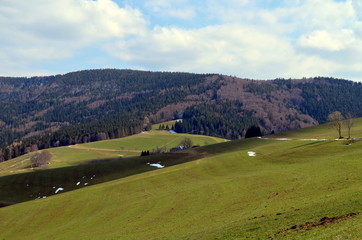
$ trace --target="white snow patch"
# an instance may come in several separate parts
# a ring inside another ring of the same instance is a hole
[[[41,198],[46,198],[48,196],[44,196]]]
[[[249,151],[248,154],[248,156],[253,157],[257,156],[256,155],[256,153],[254,152]]]
[[[85,177],[87,176],[83,176],[83,180]]]
[[[77,182],[76,184],[77,186],[80,185],[80,182]]]
[[[84,183],[84,185],[88,185],[88,183]]]
[[[159,168],[163,168],[166,167],[158,163],[147,163],[148,165],[154,167]]]
[[[56,189],[55,194],[59,192],[59,191],[63,191],[65,189],[63,188],[59,187],[61,188]]]

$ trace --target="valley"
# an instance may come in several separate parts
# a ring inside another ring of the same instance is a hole
[[[0,113],[0,161],[5,161],[38,150],[126,137],[150,129],[152,124],[181,118],[183,121],[174,126],[179,133],[192,133],[230,139],[243,139],[248,128],[259,125],[263,134],[276,133],[326,123],[328,114],[338,110],[345,117],[350,114],[356,117],[362,117],[361,98],[362,84],[341,79],[322,77],[295,79],[255,80],[216,74],[201,74],[170,72],[158,72],[112,69],[100,69],[74,72],[61,75],[25,78],[12,78],[0,77],[0,103],[3,109]]]
[[[0,183],[13,183],[13,194],[18,189],[19,199],[25,201],[24,187],[32,177],[38,193],[48,188],[53,194],[59,187],[67,189],[44,199],[30,200],[0,209],[0,238],[8,239],[47,239],[51,238],[60,239],[74,238],[93,239],[267,239],[360,239],[362,230],[361,202],[362,196],[360,185],[362,179],[360,174],[362,167],[360,160],[362,146],[360,140],[346,146],[347,141],[305,141],[301,140],[283,141],[252,138],[219,143],[173,153],[151,156],[126,158],[121,161],[112,161],[43,170],[27,175],[19,174],[0,177]],[[308,138],[312,139],[320,137],[334,139],[337,133],[326,125],[280,133],[275,137]],[[110,141],[105,141],[89,147],[115,150]],[[354,137],[362,137],[361,119],[356,122],[353,132]],[[158,169],[147,164],[151,162],[158,163],[166,168]],[[4,184],[1,184],[1,192],[10,193],[9,187],[4,192]],[[75,188],[86,183],[90,185],[77,189]]]

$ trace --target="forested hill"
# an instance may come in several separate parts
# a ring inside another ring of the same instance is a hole
[[[362,116],[362,84],[349,81],[330,78],[318,78],[291,80],[256,81],[214,74],[201,74],[158,72],[109,69],[82,71],[47,77],[17,78],[0,77],[0,102],[1,106],[0,117],[0,146],[4,147],[0,154],[0,159],[8,159],[32,150],[125,136],[136,133],[148,128],[153,123],[179,118],[183,118],[183,122],[178,127],[178,131],[206,134],[233,139],[243,137],[250,126],[259,125],[264,132],[279,131],[309,126],[324,122],[329,113],[337,110],[345,114],[350,111],[357,116]]]

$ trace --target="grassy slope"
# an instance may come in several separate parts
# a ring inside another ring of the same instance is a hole
[[[203,146],[227,141],[227,140],[219,138],[207,136],[186,134],[171,134],[166,131],[153,130],[149,132],[145,132],[131,136],[122,138],[95,142],[84,144],[48,149],[48,151],[53,155],[49,167],[51,168],[55,168],[80,165],[79,164],[93,160],[110,159],[116,159],[134,156],[139,156],[142,150],[151,150],[166,146],[167,149],[178,146],[182,139],[186,137],[190,138],[195,145]],[[20,157],[0,164],[0,175],[7,175],[16,173],[29,172],[33,170],[29,169],[23,169],[31,164],[29,160],[33,153],[31,153]]]
[[[275,137],[296,138],[306,138],[310,139],[314,138],[323,139],[334,139],[338,138],[338,134],[337,130],[333,128],[330,124],[325,124],[321,125],[308,128],[303,129],[299,129],[291,131],[283,132],[276,134],[268,136],[271,137]],[[354,124],[351,130],[351,137],[354,138],[361,138],[362,136],[362,118],[355,119],[355,120]],[[347,137],[348,137],[348,129],[344,123],[342,126],[342,136]]]
[[[166,131],[152,131],[150,132],[144,132],[140,134],[135,135],[123,138],[116,139],[82,144],[82,146],[86,147],[99,149],[122,150],[138,151],[147,150],[151,150],[163,147],[164,145],[168,149],[178,146],[183,139],[187,137],[191,139],[194,145],[198,145],[202,146],[217,143],[224,142],[227,140],[214,137],[205,136],[201,135],[181,134],[171,134]]]
[[[182,164],[130,176],[120,179],[39,200],[31,201],[0,209],[0,239],[164,239],[265,239],[269,237],[280,239],[362,239],[362,215],[342,221],[315,228],[311,230],[290,231],[278,234],[279,230],[287,229],[294,225],[317,221],[323,217],[341,216],[354,212],[358,213],[362,212],[361,171],[362,141],[347,146],[340,142],[281,141],[257,139],[250,139],[203,147],[192,151],[196,153],[207,153],[207,157]],[[249,157],[247,151],[256,151],[256,157]],[[356,131],[356,135],[362,136],[361,132]]]

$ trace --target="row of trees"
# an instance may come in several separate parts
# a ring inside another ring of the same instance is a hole
[[[102,140],[124,137],[138,133],[146,129],[149,129],[149,123],[143,118],[130,114],[123,114],[119,115],[116,115],[106,120],[101,120],[86,124],[80,125],[70,126],[55,132],[36,137],[28,138],[18,142],[9,145],[0,149],[0,162],[8,160],[30,152],[49,148],[97,141]]]

